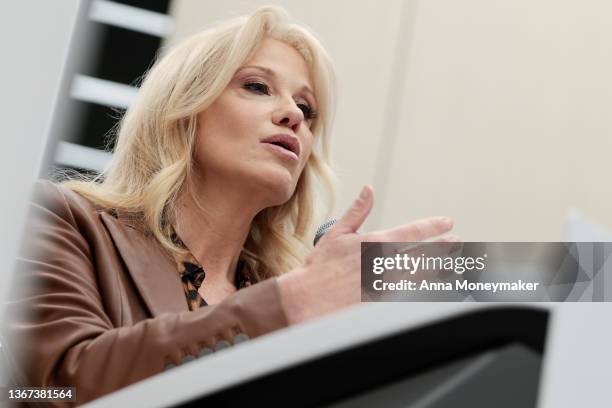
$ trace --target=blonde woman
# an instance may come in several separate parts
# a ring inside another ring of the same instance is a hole
[[[78,402],[83,403],[180,364],[286,326],[311,319],[360,301],[360,241],[414,241],[445,233],[451,228],[451,221],[441,216],[370,234],[355,234],[373,206],[373,191],[366,186],[352,207],[313,249],[313,231],[326,214],[332,194],[332,175],[328,163],[329,130],[333,105],[333,72],[329,57],[317,40],[305,29],[289,23],[282,9],[266,7],[247,17],[226,22],[183,41],[159,60],[145,77],[136,100],[122,120],[110,168],[94,181],[39,182],[29,216],[33,229],[21,256],[3,332],[17,355],[28,386],[76,386]]]

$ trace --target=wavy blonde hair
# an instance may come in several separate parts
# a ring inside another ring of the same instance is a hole
[[[300,177],[294,194],[285,204],[265,209],[255,217],[241,254],[246,275],[255,282],[279,275],[299,265],[311,247],[315,227],[329,214],[334,198],[334,177],[329,164],[329,133],[334,103],[335,75],[329,56],[316,38],[306,29],[290,22],[287,13],[279,7],[262,7],[249,16],[226,21],[183,40],[157,61],[146,75],[135,100],[120,122],[112,160],[108,168],[91,180],[75,179],[64,182],[66,186],[91,200],[102,209],[136,221],[170,253],[184,254],[185,250],[171,240],[172,222],[176,219],[178,197],[188,183],[194,170],[193,157],[197,134],[197,114],[207,109],[229,84],[235,73],[250,57],[265,38],[277,39],[294,47],[303,57],[310,69],[319,112],[312,125],[314,144],[311,155]]]

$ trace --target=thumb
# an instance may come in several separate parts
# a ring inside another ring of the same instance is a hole
[[[350,233],[356,232],[368,216],[373,206],[373,188],[369,185],[365,185],[362,190],[359,197],[355,200],[351,206],[340,220],[336,224],[329,233],[334,235]]]

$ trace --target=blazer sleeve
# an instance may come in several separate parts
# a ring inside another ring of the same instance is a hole
[[[276,279],[270,279],[239,291],[217,305],[211,305],[198,310],[163,314],[126,327],[114,327],[104,309],[97,282],[91,250],[87,241],[77,227],[70,207],[57,187],[47,183],[35,189],[44,191],[46,204],[32,203],[29,215],[29,223],[34,229],[27,232],[12,284],[3,325],[3,331],[29,386],[76,386],[77,402],[83,403],[163,371],[170,364],[178,365],[187,356],[198,356],[220,344],[233,344],[236,338],[253,338],[286,326],[288,321],[282,307]]]

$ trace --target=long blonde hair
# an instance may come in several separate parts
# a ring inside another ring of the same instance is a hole
[[[261,7],[249,16],[226,21],[183,40],[156,62],[147,74],[134,101],[120,122],[112,160],[108,168],[95,178],[88,180],[71,179],[63,184],[91,200],[103,210],[112,210],[139,223],[149,233],[170,253],[182,254],[186,251],[171,240],[171,223],[176,217],[178,197],[193,171],[193,155],[196,139],[197,115],[211,105],[230,82],[234,74],[250,57],[266,37],[284,41],[300,52],[310,69],[319,113],[312,125],[314,144],[311,155],[300,177],[294,194],[285,204],[263,210],[254,219],[241,255],[247,276],[255,282],[284,273],[300,264],[310,248],[315,227],[329,214],[334,198],[334,177],[329,164],[329,134],[334,103],[335,77],[330,58],[317,39],[303,27],[289,22],[288,14],[279,7]]]

